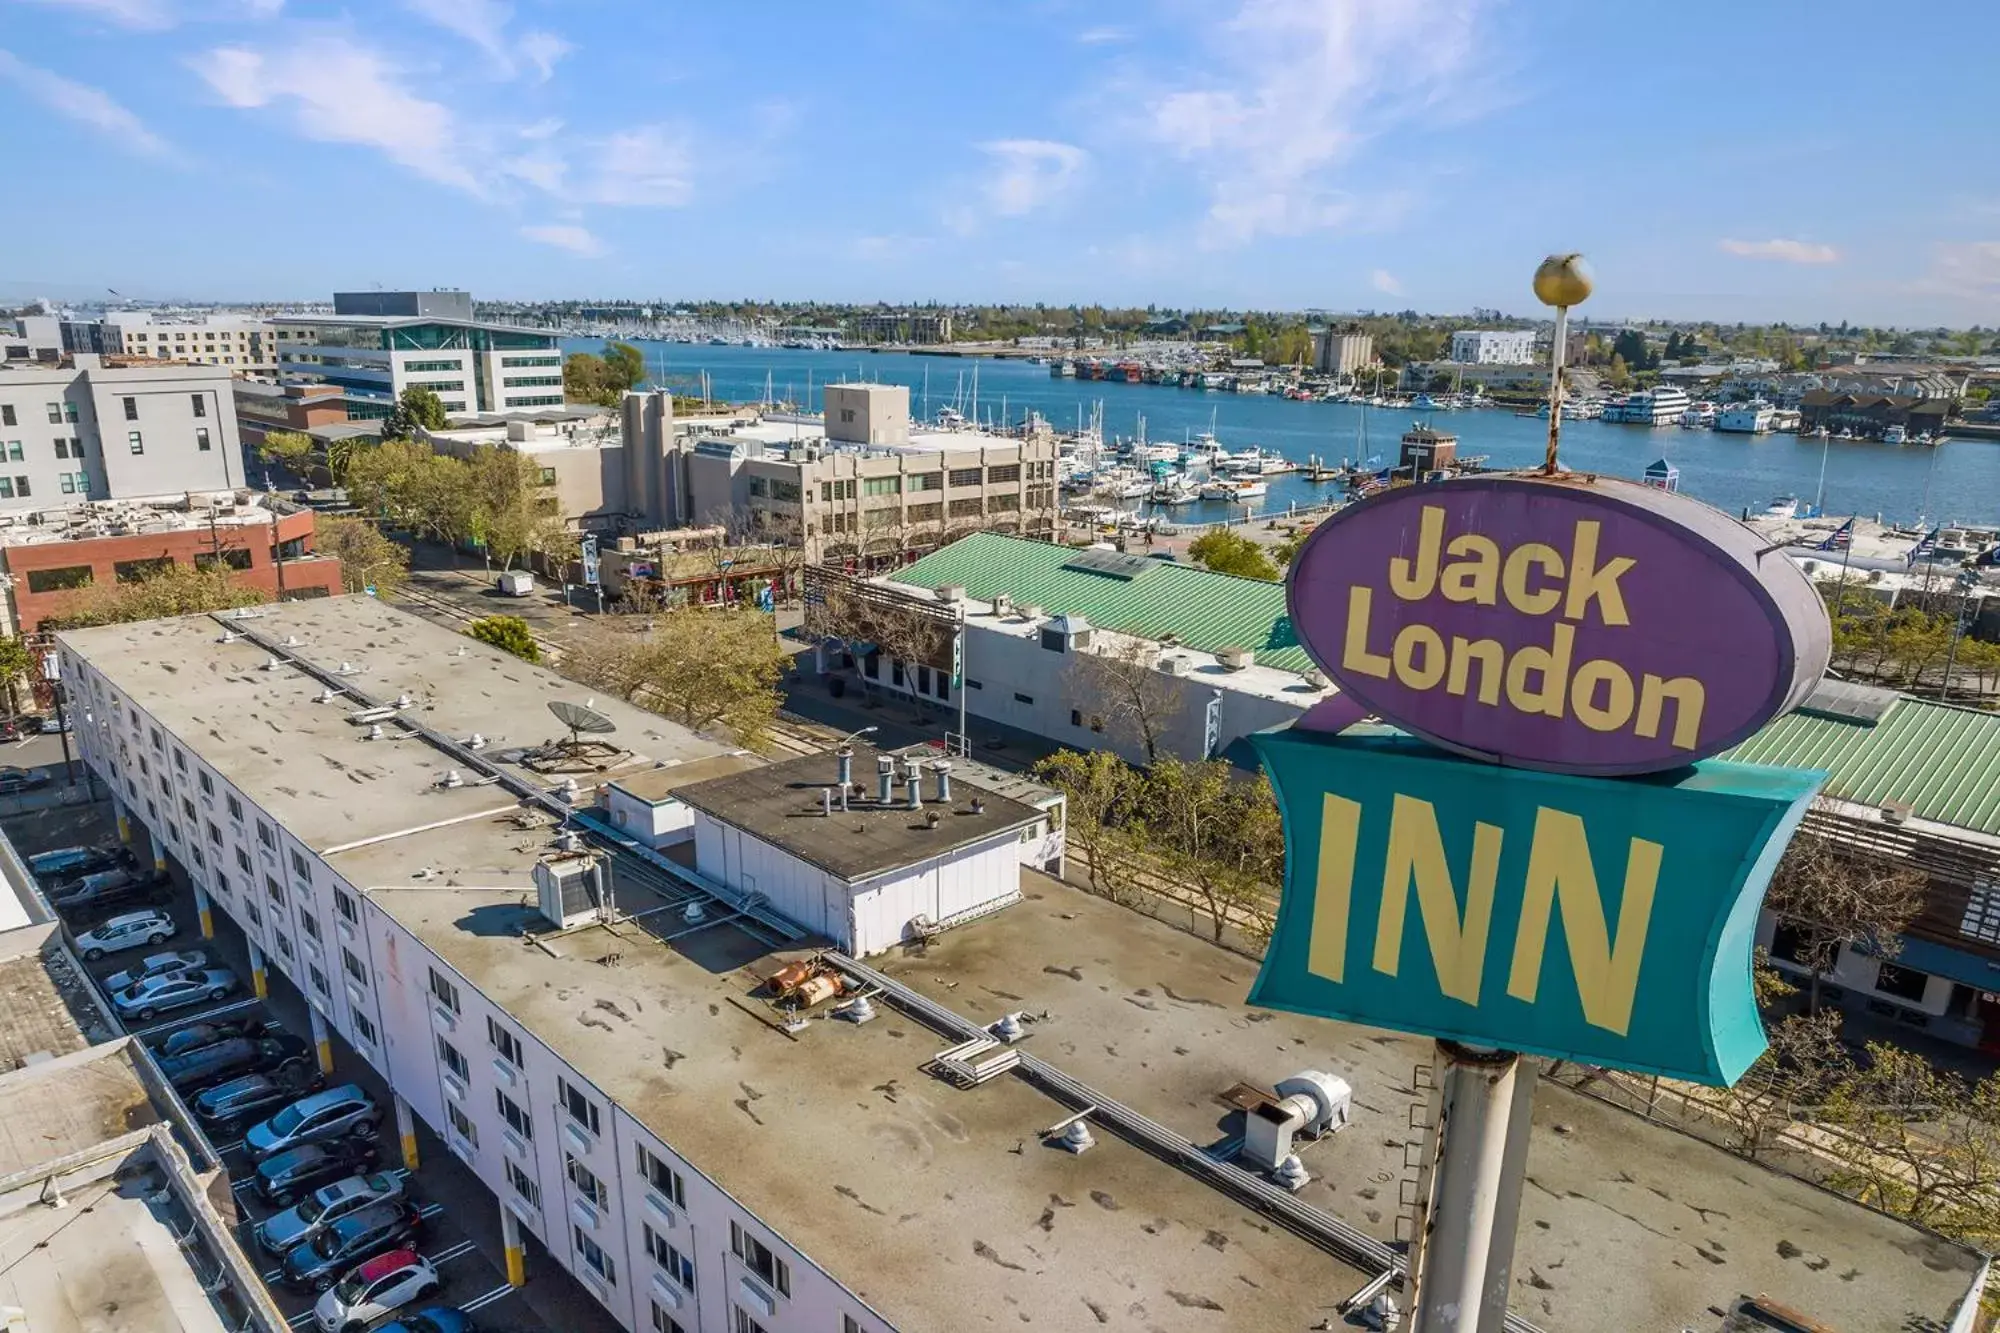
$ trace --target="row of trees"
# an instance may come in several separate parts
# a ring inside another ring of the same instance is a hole
[[[457,548],[474,545],[505,569],[537,555],[556,565],[575,558],[578,544],[533,458],[509,449],[482,446],[468,458],[438,453],[418,441],[389,439],[374,448],[357,452],[348,464],[345,484],[352,502],[363,512],[379,517],[384,523]]]
[[[1979,697],[2000,686],[2000,645],[1964,636],[1961,624],[1962,608],[1949,571],[1940,576],[1941,589],[1927,595],[1921,592],[1902,594],[1893,607],[1858,584],[1865,575],[1855,572],[1841,588],[1839,578],[1823,579],[1820,584],[1833,624],[1832,666],[1844,675],[1910,690],[1942,689]]]
[[[563,374],[565,397],[571,401],[616,407],[625,392],[640,387],[647,379],[643,354],[632,344],[610,340],[601,354],[578,352],[570,354],[565,361]]]
[[[726,729],[741,746],[754,745],[767,734],[781,704],[778,685],[791,660],[769,615],[739,605],[725,608],[690,608],[653,617],[641,631],[603,623],[581,631],[562,645],[562,671],[568,677],[663,715],[693,730]]]

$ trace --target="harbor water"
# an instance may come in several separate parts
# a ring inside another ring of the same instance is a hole
[[[1160,386],[1052,378],[1047,366],[1019,360],[641,341],[653,381],[687,395],[707,390],[716,401],[758,401],[766,395],[819,410],[818,390],[824,383],[865,379],[910,387],[912,414],[929,418],[948,406],[987,425],[1018,424],[1033,411],[1061,431],[1073,430],[1101,402],[1106,438],[1182,442],[1210,429],[1232,451],[1259,446],[1303,465],[1311,456],[1335,465],[1379,455],[1382,467],[1396,462],[1399,436],[1417,420],[1458,436],[1460,457],[1484,455],[1492,467],[1525,467],[1539,463],[1545,453],[1546,421],[1499,408],[1429,413]],[[1794,496],[1830,515],[1858,514],[1891,522],[2000,523],[2000,443],[1959,439],[1938,447],[1894,446],[1873,442],[1803,439],[1790,434],[1742,435],[1710,431],[1572,421],[1562,425],[1562,457],[1571,468],[1636,478],[1657,458],[1678,467],[1682,490],[1733,513],[1761,512],[1775,496]],[[1336,488],[1289,474],[1273,476],[1258,511],[1278,512],[1331,499]],[[1243,516],[1243,506],[1204,500],[1170,510],[1175,521],[1192,523]],[[568,339],[564,350],[598,350],[598,339]]]

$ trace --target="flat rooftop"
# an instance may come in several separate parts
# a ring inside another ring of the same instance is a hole
[[[0,1074],[20,1067],[31,1057],[59,1057],[84,1048],[89,1041],[78,1019],[92,1023],[100,1040],[112,1034],[93,1010],[86,980],[67,959],[56,953],[53,941],[43,947],[0,960]],[[51,928],[25,927],[19,933],[53,935]]]
[[[0,1078],[0,1180],[53,1160],[86,1151],[132,1131],[164,1122],[139,1074],[127,1041],[112,1045],[65,1052],[61,1057],[20,1067]]]
[[[956,791],[948,808],[933,800],[936,778],[927,763],[919,765],[922,808],[909,808],[903,764],[897,766],[891,802],[879,802],[877,749],[858,742],[853,744],[853,783],[862,790],[842,810],[836,795],[831,816],[823,812],[822,792],[838,788],[838,760],[830,753],[805,755],[679,788],[675,795],[683,804],[742,830],[844,880],[859,881],[925,861],[1040,821],[1041,812],[996,793]]]
[[[198,504],[188,494],[151,500],[89,501],[65,507],[0,515],[0,546],[25,546],[192,531],[208,532],[213,528],[270,527],[274,517],[300,512],[300,507],[281,501],[273,503],[257,492],[248,492],[239,500],[229,492],[220,492],[206,498],[223,500],[225,504]]]
[[[763,766],[767,762],[754,754],[738,753],[619,775],[608,784],[635,798],[655,804],[664,803],[684,787]]]

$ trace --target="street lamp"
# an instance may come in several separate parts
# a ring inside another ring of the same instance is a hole
[[[1549,432],[1544,474],[1556,474],[1569,308],[1588,299],[1593,289],[1593,278],[1580,253],[1548,255],[1534,274],[1533,287],[1537,298],[1556,311],[1551,357],[1551,375],[1549,405]]]
[[[875,732],[879,729],[876,725],[869,725],[860,728],[843,736],[837,744],[836,749],[843,748],[849,745],[855,738]]]

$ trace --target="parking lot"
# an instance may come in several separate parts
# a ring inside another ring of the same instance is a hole
[[[388,1090],[369,1065],[334,1038],[334,1069],[325,1086],[357,1083],[382,1109],[374,1170],[395,1172],[423,1218],[416,1249],[433,1263],[444,1284],[438,1294],[412,1307],[451,1306],[469,1313],[480,1333],[610,1333],[618,1324],[527,1236],[529,1284],[517,1291],[505,1281],[497,1204],[490,1192],[418,1121],[418,1168],[405,1171]],[[174,1031],[205,1020],[240,1019],[253,1015],[310,1043],[306,1002],[275,969],[269,973],[270,997],[260,1002],[252,992],[246,942],[222,910],[214,912],[216,939],[203,942],[192,894],[178,866],[169,863],[171,884],[157,905],[172,917],[179,931],[161,950],[205,949],[211,961],[233,971],[238,987],[221,1001],[207,999],[128,1027],[151,1046]],[[62,801],[60,754],[53,755],[56,783],[0,805],[0,820],[23,857],[63,846],[115,844],[118,838],[108,804],[87,800],[80,770],[75,804]],[[238,1134],[214,1143],[229,1175],[240,1222],[238,1239],[254,1262],[262,1263],[268,1287],[294,1328],[311,1329],[314,1292],[288,1289],[279,1279],[278,1260],[258,1247],[251,1228],[274,1212],[250,1188],[255,1168]],[[99,981],[159,950],[144,946],[109,955],[85,966]],[[123,904],[67,919],[72,933],[80,933],[103,918],[136,909]],[[135,823],[133,846],[143,868],[152,865],[144,830]],[[0,763],[27,764],[33,760],[5,754]],[[38,748],[55,737],[27,741]]]

